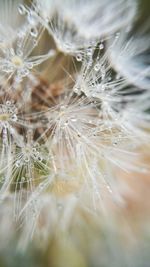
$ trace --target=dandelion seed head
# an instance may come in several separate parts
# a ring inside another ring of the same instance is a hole
[[[10,123],[8,122],[14,121],[14,123],[17,119],[17,109],[14,104],[13,105],[10,101],[6,101],[6,104],[1,104],[0,107],[0,120],[2,124],[6,122]]]
[[[120,172],[129,173],[146,173],[148,164],[140,163],[139,158],[141,147],[149,142],[149,100],[150,96],[148,84],[149,76],[148,57],[145,62],[145,52],[149,51],[148,36],[141,32],[135,36],[132,32],[132,24],[134,20],[137,8],[136,1],[127,0],[105,1],[75,0],[42,1],[36,0],[29,2],[7,0],[0,4],[0,127],[0,193],[3,200],[7,196],[13,196],[13,211],[15,220],[22,223],[24,244],[36,231],[43,232],[46,238],[51,235],[57,225],[59,230],[68,229],[74,213],[84,213],[90,217],[99,218],[103,214],[109,213],[108,202],[121,208],[125,207],[123,182]]]

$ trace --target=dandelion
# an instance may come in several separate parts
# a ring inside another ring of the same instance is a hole
[[[20,246],[28,245],[29,239],[43,238],[43,244],[58,231],[60,233],[67,232],[74,224],[73,219],[80,225],[95,221],[99,224],[101,220],[112,229],[109,221],[115,220],[116,213],[125,209],[128,202],[125,196],[130,192],[128,183],[123,177],[132,176],[142,177],[149,174],[149,166],[142,158],[142,153],[149,141],[150,116],[149,111],[149,70],[147,54],[149,50],[148,32],[134,33],[134,19],[138,6],[137,1],[123,0],[111,1],[107,0],[81,1],[43,1],[16,1],[8,0],[1,3],[0,18],[0,191],[2,208],[9,204],[13,222],[20,230]]]

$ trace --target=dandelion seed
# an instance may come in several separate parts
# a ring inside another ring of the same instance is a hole
[[[18,0],[14,2],[15,1],[10,0],[7,0],[5,1],[1,1],[0,6],[0,47],[2,48],[6,48],[7,46],[12,44],[12,43],[15,39],[17,35],[18,31],[21,31],[25,22],[21,15],[19,14],[18,9],[18,5],[22,3],[23,2]]]
[[[97,40],[102,37],[106,36],[106,35],[116,31],[120,27],[126,25],[129,21],[133,19],[136,10],[136,6],[133,2],[129,1],[125,2],[126,1],[119,0],[113,4],[111,1],[92,1],[87,0],[86,2],[81,0],[77,1],[71,1],[65,0],[62,5],[58,2],[54,5],[49,4],[47,10],[47,16],[46,13],[47,1],[41,5],[43,12],[42,12],[47,19],[47,24],[44,19],[43,22],[54,39],[58,48],[62,51],[75,54],[83,48],[87,48],[95,45],[92,40]],[[53,16],[53,7],[55,11],[54,16]],[[50,11],[51,5],[52,7],[52,14]],[[78,16],[74,15],[78,13]],[[56,12],[57,14],[55,17]]]
[[[110,46],[108,50],[110,53],[110,57],[112,64],[116,70],[126,77],[129,81],[130,82],[143,89],[149,89],[149,81],[150,77],[149,75],[150,71],[149,66],[149,35],[147,31],[149,31],[147,29],[149,24],[147,22],[144,29],[145,32],[143,32],[143,29],[137,31],[134,35],[134,37],[129,33],[131,32],[120,32],[120,34],[116,40],[116,36],[113,40],[110,41],[109,46]]]
[[[16,135],[17,137],[17,131],[16,133],[13,127],[13,125],[16,121],[17,123],[17,109],[14,104],[13,104],[9,101],[8,100],[5,104],[1,104],[0,107],[0,128],[2,136],[2,139],[5,144],[7,144],[11,138],[10,139],[11,134],[15,136]]]
[[[11,47],[1,51],[2,55],[0,60],[1,66],[0,68],[2,72],[8,74],[8,79],[9,79],[14,76],[15,76],[15,81],[19,81],[18,82],[22,81],[22,78],[27,76],[30,72],[33,67],[40,64],[47,59],[52,56],[53,56],[54,52],[55,51],[50,51],[49,53],[45,55],[35,56],[29,56],[32,51],[35,47],[34,39],[32,37],[33,33],[30,35],[27,31],[27,35],[23,36],[23,38],[18,37],[18,39],[14,48]],[[34,35],[34,37],[38,37],[36,36]],[[21,47],[22,45],[23,49]]]

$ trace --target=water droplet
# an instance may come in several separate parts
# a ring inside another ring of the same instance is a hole
[[[72,122],[76,122],[77,120],[78,119],[74,117],[70,119]]]
[[[32,63],[28,63],[27,66],[30,70],[31,69],[33,68],[33,64]]]
[[[18,7],[18,11],[20,14],[21,15],[25,15],[26,11],[26,7],[25,9],[24,5],[20,4]]]
[[[101,50],[105,49],[104,48],[104,44],[102,43],[100,43],[99,48]]]
[[[96,71],[99,71],[100,69],[100,64],[97,63],[94,67],[95,72]]]
[[[64,126],[68,126],[69,122],[68,120],[64,122]]]
[[[38,156],[38,161],[41,162],[42,161],[42,157],[40,156]]]
[[[115,38],[118,39],[120,34],[120,32],[117,32]]]
[[[18,57],[22,57],[23,56],[23,52],[19,47],[16,52],[16,53]]]
[[[113,192],[110,186],[108,185],[106,186],[110,194],[111,193]]]
[[[92,50],[93,49],[89,48],[87,50],[87,56],[91,56],[92,54]]]
[[[92,93],[92,96],[93,98],[97,96],[97,94],[96,93]]]
[[[75,93],[79,95],[81,93],[79,88],[76,86],[75,86],[73,90],[74,90]]]
[[[66,109],[66,106],[62,105],[61,107],[60,105],[60,110],[62,111]]]
[[[37,37],[38,34],[38,30],[35,28],[31,28],[30,32],[31,36],[36,37]]]
[[[36,39],[34,39],[33,42],[33,43],[35,47],[38,43]]]
[[[33,150],[33,153],[36,153],[37,151],[38,150],[34,147],[32,150]]]
[[[17,121],[17,115],[15,114],[13,114],[11,118],[12,121]]]
[[[115,140],[112,144],[114,145],[112,146],[117,146],[118,142],[116,141]]]
[[[20,167],[21,165],[21,163],[18,159],[15,163],[16,168],[17,167]]]
[[[30,161],[29,157],[27,157],[24,159],[25,163],[28,163]]]
[[[79,63],[80,62],[82,61],[82,55],[81,54],[77,54],[76,59]]]
[[[11,101],[6,101],[6,105],[9,106],[11,106]]]
[[[20,74],[23,78],[24,77],[28,75],[29,74],[29,70],[25,68],[23,68],[22,70],[21,68]]]

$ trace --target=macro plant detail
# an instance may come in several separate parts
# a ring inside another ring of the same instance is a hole
[[[139,2],[131,0],[119,0],[115,1],[107,0],[59,0],[53,1],[49,0],[41,1],[6,0],[0,2],[0,201],[3,224],[5,226],[5,216],[2,211],[10,200],[10,210],[6,216],[6,222],[8,214],[12,214],[12,220],[22,232],[20,242],[24,247],[36,234],[46,240],[52,235],[56,224],[59,230],[70,229],[74,212],[81,216],[82,212],[99,220],[103,217],[108,218],[112,205],[123,209],[126,205],[125,192],[131,189],[123,176],[134,173],[138,176],[149,175],[150,171],[147,161],[143,159],[143,154],[149,157],[150,123],[150,88],[149,46],[150,36],[147,20],[144,27],[138,30],[136,25],[138,14]]]

